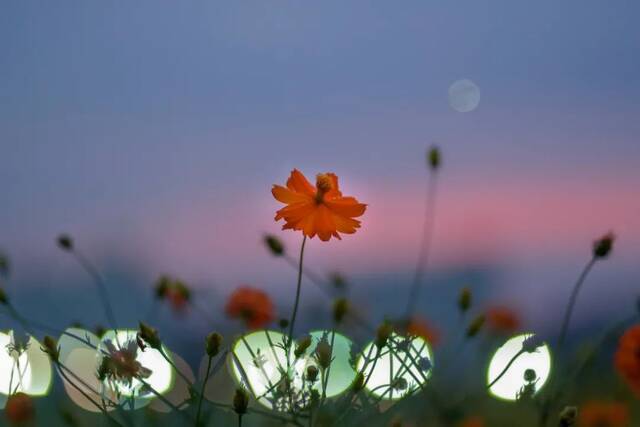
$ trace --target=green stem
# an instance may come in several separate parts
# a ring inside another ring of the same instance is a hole
[[[505,367],[498,376],[487,385],[487,389],[491,389],[507,372],[511,367],[518,357],[519,358],[522,354],[526,353],[524,352],[526,351],[521,349],[519,352],[514,355]]]
[[[296,293],[294,306],[293,311],[291,318],[289,327],[288,340],[288,344],[289,349],[291,349],[294,330],[294,328],[298,310],[300,297],[303,269],[303,261],[305,244],[307,240],[307,236],[305,235],[302,242],[300,252],[298,267],[298,271]]]
[[[583,269],[574,287],[566,308],[558,343],[558,351],[561,350],[565,341],[570,321],[578,295],[587,276],[597,260],[595,256],[590,259]]]
[[[208,380],[212,362],[212,358],[213,357],[209,356],[204,380],[202,385],[198,403],[195,426],[198,427],[200,426],[200,422],[201,410],[203,398],[205,391],[206,385]]]

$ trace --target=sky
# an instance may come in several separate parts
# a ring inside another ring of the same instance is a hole
[[[533,324],[557,321],[572,282],[589,257],[592,240],[613,229],[618,237],[613,257],[596,268],[577,314],[578,323],[632,309],[628,301],[636,297],[640,248],[640,102],[640,29],[637,25],[638,1],[540,1],[530,4],[507,1],[424,2],[340,1],[229,1],[45,2],[9,0],[2,3],[0,28],[0,249],[12,256],[16,292],[87,286],[80,271],[52,242],[65,231],[104,269],[131,269],[139,280],[127,285],[146,289],[158,274],[168,272],[224,297],[239,283],[252,283],[285,297],[293,291],[294,272],[267,255],[259,239],[266,232],[282,236],[291,251],[296,251],[301,236],[281,229],[272,219],[278,204],[270,194],[271,184],[284,183],[291,169],[298,168],[310,177],[331,170],[340,176],[343,191],[369,204],[360,232],[339,242],[310,241],[307,259],[319,271],[338,269],[357,279],[355,285],[365,297],[369,287],[389,290],[403,285],[416,261],[427,176],[424,152],[435,142],[444,152],[439,179],[432,270],[448,272],[472,268],[494,272],[486,282],[488,297],[516,304]],[[450,108],[448,86],[460,79],[470,79],[480,88],[481,100],[477,109],[463,114]]]

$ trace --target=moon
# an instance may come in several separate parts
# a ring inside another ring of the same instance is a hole
[[[480,102],[480,89],[474,82],[468,79],[460,79],[451,84],[448,91],[449,105],[456,111],[465,113],[475,110],[478,106]]]

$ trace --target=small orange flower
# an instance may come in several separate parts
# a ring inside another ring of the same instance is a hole
[[[485,424],[482,418],[478,416],[473,416],[465,419],[460,425],[460,427],[485,427]]]
[[[488,329],[494,333],[501,334],[509,334],[517,331],[520,327],[520,320],[516,312],[508,307],[500,306],[490,307],[486,312],[486,320]]]
[[[274,310],[272,302],[269,296],[261,290],[245,286],[235,290],[230,296],[225,309],[228,316],[232,318],[241,318],[249,329],[258,329],[270,323],[274,317]]]
[[[426,341],[431,345],[436,346],[440,341],[440,331],[431,324],[425,320],[420,318],[414,317],[409,322],[407,325],[407,334],[412,336],[416,336],[422,338]]]
[[[625,404],[616,402],[591,401],[583,405],[579,411],[579,427],[625,427],[629,426],[629,410]]]
[[[278,201],[287,205],[276,213],[275,220],[285,219],[284,229],[301,230],[304,235],[312,238],[317,234],[321,240],[328,241],[332,236],[341,239],[338,233],[353,234],[360,225],[360,221],[353,219],[364,214],[367,204],[362,204],[352,197],[344,197],[339,190],[338,177],[332,173],[318,174],[316,178],[316,186],[311,185],[304,175],[294,168],[285,186],[273,185],[272,194]]]
[[[626,331],[620,339],[618,347],[615,356],[615,367],[619,373],[639,397],[640,395],[640,324],[631,327]]]
[[[10,395],[6,403],[5,410],[5,416],[11,425],[23,425],[32,420],[35,414],[35,408],[32,399],[27,394],[20,392]]]

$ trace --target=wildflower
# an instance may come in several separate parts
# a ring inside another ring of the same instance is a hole
[[[580,408],[579,421],[578,425],[581,427],[627,427],[629,424],[629,410],[625,404],[616,402],[592,401],[585,404]]]
[[[293,169],[285,187],[274,185],[272,191],[273,196],[279,201],[287,206],[277,211],[275,220],[285,219],[285,224],[282,229],[291,229],[301,231],[306,236],[312,238],[317,234],[321,240],[328,241],[332,236],[341,240],[339,233],[353,234],[360,225],[360,221],[353,219],[364,214],[367,205],[359,203],[354,197],[344,197],[339,189],[337,176],[332,173],[318,174],[316,178],[316,187],[312,186],[302,173],[295,169]]]
[[[529,353],[533,353],[540,347],[544,345],[544,341],[536,334],[533,334],[526,337],[522,344],[522,351]]]
[[[379,350],[386,346],[388,339],[393,331],[392,326],[388,323],[385,322],[379,326],[376,332],[376,336],[375,343],[376,346]]]
[[[468,287],[464,287],[460,292],[457,303],[459,310],[463,313],[467,312],[471,306],[472,302],[472,295],[471,291]]]
[[[434,327],[426,321],[426,320],[414,317],[409,322],[407,325],[406,331],[408,335],[413,336],[419,337],[423,339],[430,344],[436,346],[440,341],[440,332]]]
[[[223,341],[223,336],[216,332],[212,332],[206,337],[205,344],[206,353],[210,358],[215,357],[219,353],[221,345]]]
[[[486,314],[487,326],[490,331],[496,334],[510,334],[516,331],[520,326],[520,321],[516,312],[508,307],[502,306],[494,306],[486,310]]]
[[[235,290],[230,296],[225,308],[227,315],[232,318],[238,318],[243,320],[248,328],[253,329],[258,329],[266,325],[272,321],[274,317],[274,310],[272,302],[269,296],[264,292],[254,288],[244,286]]]
[[[335,300],[333,306],[333,316],[334,322],[338,324],[342,322],[349,310],[349,301],[344,298],[340,298]]]
[[[59,359],[60,350],[55,339],[49,336],[45,336],[43,340],[43,344],[42,351],[47,354],[50,358],[53,363],[58,363]]]
[[[247,414],[247,410],[249,402],[249,396],[247,392],[242,388],[237,388],[233,398],[233,405],[234,411],[239,415]]]
[[[139,331],[137,336],[145,342],[152,348],[159,350],[162,344],[156,329],[151,327],[143,322],[139,322]]]
[[[312,342],[312,339],[310,335],[305,335],[297,340],[296,345],[294,352],[294,354],[296,358],[300,358],[306,351],[310,346]]]
[[[9,396],[6,402],[5,411],[5,416],[9,423],[13,425],[24,425],[32,420],[35,415],[35,407],[31,398],[26,393],[18,392]]]
[[[469,339],[475,336],[479,333],[483,326],[485,322],[485,316],[483,315],[479,315],[471,322],[467,328],[466,335]]]
[[[575,426],[578,415],[578,409],[574,406],[566,406],[561,412],[559,418],[559,427],[571,427]]]
[[[441,154],[439,148],[436,146],[432,146],[429,150],[427,154],[428,162],[432,170],[435,170],[439,168],[441,163]]]
[[[312,383],[316,381],[318,376],[319,371],[318,370],[316,366],[311,365],[307,367],[306,372],[306,380]]]
[[[73,241],[71,237],[65,234],[61,234],[57,239],[57,243],[60,248],[66,251],[73,251],[74,245],[73,246]]]
[[[640,397],[640,323],[627,329],[620,339],[614,361],[617,372],[621,375],[632,390]]]
[[[103,355],[101,362],[98,368],[98,378],[102,380],[107,379],[114,381],[119,381],[130,386],[134,378],[147,378],[151,375],[152,371],[146,368],[137,360],[138,354],[138,346],[135,340],[126,341],[119,349],[109,340],[105,340],[104,345],[107,354]]]
[[[486,425],[481,417],[477,416],[473,416],[466,418],[460,423],[459,427],[485,427]]]
[[[593,247],[593,254],[594,258],[599,258],[603,259],[607,257],[610,253],[613,247],[613,245],[615,238],[615,236],[611,231],[594,242]]]
[[[264,236],[264,242],[268,248],[271,253],[275,256],[281,256],[285,254],[285,249],[283,244],[276,236],[268,234]]]

